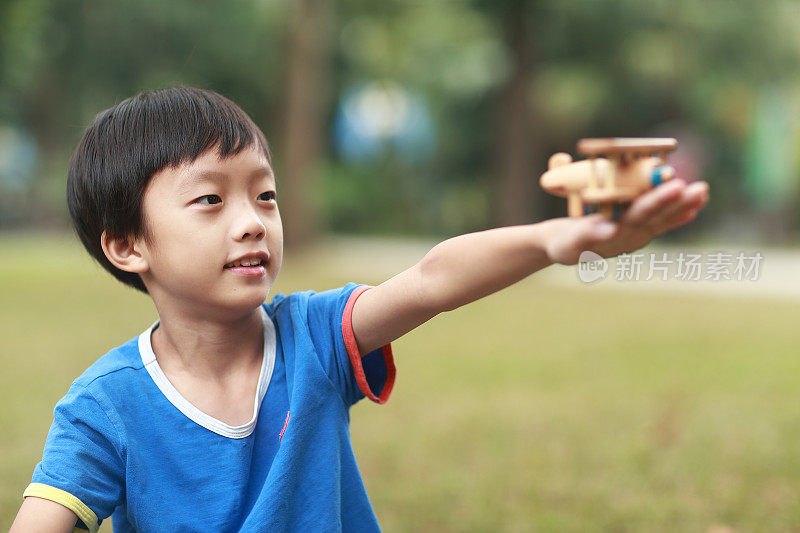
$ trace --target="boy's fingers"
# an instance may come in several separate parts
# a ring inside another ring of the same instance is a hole
[[[669,226],[666,230],[670,230],[678,228],[690,222],[695,219],[698,213],[698,209],[690,209],[690,210],[682,214],[682,216],[671,221]]]
[[[695,182],[688,186],[682,185],[674,186],[660,197],[654,200],[650,198],[644,206],[637,205],[638,200],[632,205],[629,211],[633,211],[631,215],[626,218],[626,222],[632,225],[640,227],[655,235],[659,235],[671,229],[675,221],[681,219],[688,210],[702,208],[708,201],[708,194],[709,188],[707,182]],[[634,211],[638,207],[639,211]]]
[[[696,211],[703,207],[708,201],[708,185],[703,182],[697,182],[686,187],[683,191],[679,199],[667,205],[652,218],[649,226],[656,234],[660,234],[672,229],[678,220],[682,220],[687,212],[694,210]]]
[[[704,207],[708,203],[709,199],[708,186],[704,183],[698,185],[698,187],[690,191],[687,189],[685,196],[687,196],[683,199],[682,204],[687,210],[693,210],[698,211]]]
[[[641,196],[625,210],[618,223],[610,221],[598,213],[583,217],[572,226],[573,230],[570,248],[579,250],[592,249],[603,255],[617,255],[618,249],[637,249],[659,235],[688,223],[696,217],[698,212],[708,201],[708,183],[698,182],[688,185],[679,180],[664,185]]]
[[[681,197],[682,192],[686,186],[682,180],[672,180],[644,194],[635,200],[623,216],[621,221],[628,224],[645,226],[649,224],[653,216],[654,216],[668,204]]]

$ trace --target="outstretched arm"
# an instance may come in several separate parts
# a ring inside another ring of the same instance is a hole
[[[673,180],[639,197],[626,211],[618,222],[610,222],[597,215],[580,218],[558,218],[535,224],[498,228],[454,237],[434,246],[419,263],[361,295],[353,308],[352,325],[360,353],[365,354],[398,338],[441,312],[454,309],[500,290],[553,263],[575,264],[583,250],[591,250],[608,257],[639,249],[657,236],[690,222],[708,201],[708,185],[701,181],[688,186],[682,180]]]

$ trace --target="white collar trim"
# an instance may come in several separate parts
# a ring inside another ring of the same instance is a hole
[[[167,378],[157,362],[151,343],[151,334],[159,323],[158,320],[138,337],[138,347],[145,368],[157,386],[167,399],[171,403],[187,417],[201,426],[215,433],[229,438],[240,439],[249,436],[254,430],[257,420],[260,406],[270,381],[274,366],[276,347],[276,339],[274,325],[263,306],[260,306],[263,324],[264,350],[252,418],[247,423],[237,426],[231,426],[203,412],[183,397]]]

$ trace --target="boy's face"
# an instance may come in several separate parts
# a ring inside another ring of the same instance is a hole
[[[160,312],[164,306],[191,312],[240,311],[253,310],[265,300],[281,266],[283,243],[282,226],[277,204],[275,178],[264,154],[254,146],[221,161],[217,149],[207,151],[190,164],[164,168],[153,176],[144,193],[142,209],[150,241],[138,241],[149,269],[141,275]],[[254,266],[241,266],[243,257],[245,263],[260,260],[262,264]]]

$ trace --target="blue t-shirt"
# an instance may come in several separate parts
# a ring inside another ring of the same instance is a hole
[[[41,461],[25,494],[57,501],[76,512],[80,525],[95,532],[101,520],[112,515],[114,531],[380,531],[356,463],[349,434],[349,408],[366,395],[380,404],[388,400],[396,375],[390,344],[360,357],[351,326],[351,313],[356,298],[369,287],[349,283],[342,288],[318,293],[309,291],[277,296],[263,306],[264,354],[252,419],[242,426],[230,426],[196,409],[171,385],[158,365],[149,338],[157,323],[139,336],[107,353],[74,382],[65,397],[57,403]]]

